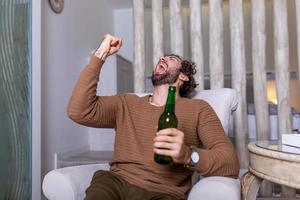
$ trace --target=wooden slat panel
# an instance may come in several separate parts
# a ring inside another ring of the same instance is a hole
[[[199,84],[197,88],[199,90],[203,90],[204,88],[204,74],[203,53],[202,38],[201,17],[201,0],[191,0],[189,1],[190,15],[190,36],[191,40],[190,41],[191,47],[192,61],[196,63],[197,67],[196,82]]]
[[[182,25],[181,8],[181,0],[170,0],[169,3],[169,8],[170,24],[170,28],[171,48],[171,52],[177,54],[181,56],[183,56],[183,50],[184,52],[183,43],[183,29]]]
[[[255,107],[256,131],[256,140],[266,140],[270,139],[270,124],[268,107],[267,96],[267,88],[266,65],[266,21],[265,14],[266,12],[265,1],[259,0],[252,0],[252,50],[253,72],[254,100]],[[268,197],[272,196],[272,184],[267,181],[263,181],[260,188],[260,196]]]
[[[266,33],[265,26],[266,28],[265,17],[265,1],[259,0],[252,0],[252,49],[253,71],[254,97],[255,108],[256,112],[256,127],[257,137],[256,135],[257,140],[268,140],[270,137],[270,128],[268,108],[267,95],[267,88],[266,65]]]
[[[268,107],[267,96],[267,88],[266,65],[266,33],[265,26],[266,28],[265,9],[265,1],[259,0],[252,0],[252,50],[253,72],[254,100],[255,109],[256,129],[256,140],[266,140],[270,139],[270,124]],[[272,196],[272,183],[268,181],[264,180],[261,185],[259,193],[260,193],[260,196],[267,197]]]
[[[266,33],[265,26],[266,28],[265,9],[265,1],[259,0],[252,0],[252,50],[253,72],[254,100],[255,109],[256,129],[256,140],[266,140],[270,139],[270,124],[268,107],[267,94],[267,88],[266,65]],[[263,197],[272,197],[272,183],[268,181],[264,180],[261,185],[259,193]]]
[[[224,87],[224,67],[223,48],[224,50],[223,43],[223,13],[222,9],[223,5],[222,0],[209,0],[209,53],[209,57],[210,79],[210,87],[211,89],[215,89]]]
[[[141,93],[145,92],[145,53],[144,32],[144,1],[142,0],[133,0],[133,4],[134,26],[134,92],[139,93]]]
[[[240,160],[240,165],[242,169],[247,169],[249,162],[249,157],[247,148],[248,140],[247,112],[246,91],[246,76],[245,55],[244,32],[243,12],[242,5],[242,0],[230,0],[230,26],[231,48],[232,72],[232,87],[238,91],[239,104],[234,116],[235,126],[235,132],[237,152]]]
[[[275,60],[276,80],[276,84],[278,104],[279,130],[279,139],[282,133],[287,133],[291,132],[291,114],[290,91],[290,85],[289,62],[289,45],[288,36],[287,13],[287,4],[286,0],[279,0],[273,1],[274,11],[274,46]]]
[[[153,66],[155,67],[161,55],[162,56],[163,54],[163,9],[162,0],[152,0],[152,14],[153,34]]]
[[[275,59],[276,81],[276,86],[278,106],[278,121],[279,139],[282,133],[291,133],[292,126],[291,125],[291,114],[290,85],[289,62],[289,46],[288,35],[287,12],[287,0],[277,0],[273,1],[274,25],[274,49]],[[295,190],[286,187],[282,187],[282,192],[284,197],[295,197]]]

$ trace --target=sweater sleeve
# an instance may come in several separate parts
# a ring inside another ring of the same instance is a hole
[[[97,85],[99,80],[100,70],[104,62],[93,55],[88,65],[82,71],[74,89],[72,96],[68,105],[67,111],[69,118],[78,123],[87,126],[91,127],[106,128],[112,128],[116,126],[116,120],[118,109],[120,105],[120,99],[118,95],[114,96],[97,96]]]
[[[200,156],[200,160],[196,167],[197,172],[203,176],[224,176],[228,177],[237,178],[239,173],[239,163],[237,155],[235,151],[234,147],[225,133],[221,123],[216,114],[209,104],[203,101],[204,105],[198,117],[198,135],[203,145],[203,148],[198,148],[197,150]]]

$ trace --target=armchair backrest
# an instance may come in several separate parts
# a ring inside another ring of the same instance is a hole
[[[213,108],[220,120],[224,129],[226,134],[228,134],[230,124],[230,120],[232,116],[232,113],[237,109],[238,103],[238,98],[236,90],[229,88],[222,88],[220,89],[204,90],[197,92],[196,93],[192,98],[202,99],[209,103],[209,105]]]

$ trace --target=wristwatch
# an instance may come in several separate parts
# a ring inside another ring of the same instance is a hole
[[[200,160],[200,156],[198,152],[197,151],[194,146],[190,146],[190,149],[192,153],[191,152],[190,163],[183,165],[187,168],[191,170],[194,170],[195,168],[195,167],[199,161]]]

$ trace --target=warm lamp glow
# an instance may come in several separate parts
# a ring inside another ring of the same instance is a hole
[[[276,104],[277,104],[276,86],[276,85],[275,81],[271,80],[269,81],[267,81],[267,99],[268,101],[273,103]]]

